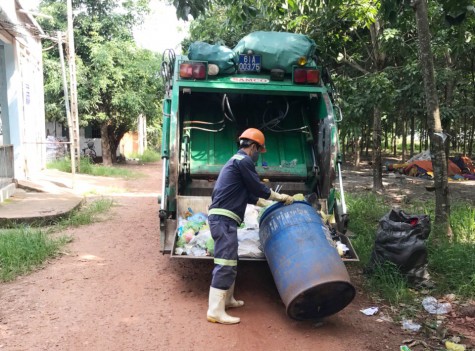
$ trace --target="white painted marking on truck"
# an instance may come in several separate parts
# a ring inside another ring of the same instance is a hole
[[[240,77],[233,77],[229,79],[233,82],[242,83],[269,83],[269,79],[259,78]]]

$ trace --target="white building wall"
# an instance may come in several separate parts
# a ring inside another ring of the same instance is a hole
[[[19,2],[15,0],[0,0],[0,19],[15,24],[15,31],[9,33],[0,29],[0,43],[4,49],[5,73],[7,92],[7,120],[4,124],[4,133],[3,144],[14,144],[15,179],[26,179],[31,178],[45,167],[46,160],[45,149],[45,122],[42,53],[41,40],[25,28],[24,24],[28,23],[31,27],[32,20],[16,10],[20,8]]]

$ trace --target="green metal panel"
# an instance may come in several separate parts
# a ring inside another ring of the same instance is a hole
[[[217,165],[220,167],[226,163],[229,159],[237,150],[236,141],[236,133],[230,124],[223,131],[215,133],[198,130],[191,130],[191,139],[190,143],[191,147],[191,174],[197,173],[201,173],[203,168],[206,169],[210,166]],[[195,117],[200,118],[200,116]]]
[[[305,145],[305,140],[301,133],[297,134],[283,133],[274,133],[266,132],[266,142],[267,152],[261,155],[258,164],[257,170],[260,175],[265,176],[280,176],[292,178],[306,179],[310,165],[307,162],[308,157]],[[202,175],[217,176],[221,168],[237,150],[236,141],[236,133],[234,129],[229,126],[219,133],[211,133],[198,130],[192,130],[191,137],[191,175]]]

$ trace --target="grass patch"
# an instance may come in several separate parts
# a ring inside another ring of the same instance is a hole
[[[116,177],[126,178],[130,179],[134,179],[139,178],[141,174],[119,167],[109,167],[101,165],[91,163],[88,158],[81,158],[80,165],[80,174],[87,174],[95,176]],[[64,159],[55,160],[47,164],[47,168],[52,169],[57,169],[63,172],[71,173],[71,162],[69,158],[62,158]]]
[[[48,259],[57,256],[61,247],[69,240],[67,237],[54,238],[42,229],[24,226],[11,229],[0,229],[0,281],[9,281],[22,274],[29,273]]]
[[[133,153],[129,155],[127,155],[127,158],[131,159],[135,159],[143,163],[147,163],[159,161],[161,158],[161,154],[153,150],[148,149],[144,151],[142,155],[140,155],[137,153]]]
[[[52,226],[44,227],[35,227],[24,225],[15,225],[8,229],[0,229],[0,281],[11,281],[20,275],[28,273],[40,266],[49,259],[59,255],[63,246],[67,243],[71,241],[71,237],[63,236],[58,237],[53,234],[66,228],[72,226],[76,227],[82,225],[89,224],[100,220],[101,215],[108,211],[113,206],[113,201],[109,199],[100,199],[92,202],[68,216]]]
[[[72,227],[76,227],[93,223],[98,221],[101,219],[101,215],[105,213],[110,210],[114,203],[113,200],[104,198],[95,200],[78,210],[73,212],[67,217],[60,220],[57,224],[58,227],[64,228],[72,226]]]
[[[455,238],[450,242],[444,235],[440,235],[432,222],[431,233],[427,242],[429,257],[429,271],[435,283],[435,289],[432,293],[443,295],[449,293],[454,293],[465,298],[475,298],[475,207],[464,204],[465,205],[453,205],[451,209],[451,226]],[[374,244],[379,220],[390,210],[390,206],[385,203],[383,197],[371,193],[369,194],[347,194],[347,202],[350,215],[349,230],[358,235],[351,241],[360,259],[360,264],[362,268],[366,267],[370,259]],[[368,277],[367,284],[371,291],[377,291],[380,296],[392,303],[400,303],[411,297],[411,293],[404,278],[393,265],[382,265],[375,273]],[[415,214],[428,214],[433,222],[434,216],[434,203],[430,202],[407,204],[403,208],[406,213]]]
[[[368,286],[371,291],[377,291],[381,297],[393,305],[398,305],[401,303],[405,303],[412,300],[414,296],[413,292],[408,287],[406,280],[402,275],[394,264],[387,262],[380,266],[376,266],[372,274],[371,279],[368,280]]]

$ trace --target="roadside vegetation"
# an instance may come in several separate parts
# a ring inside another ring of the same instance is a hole
[[[451,224],[453,231],[453,239],[449,240],[442,236],[432,235],[438,229],[434,227],[434,202],[418,203],[405,204],[403,209],[407,213],[416,215],[421,214],[430,214],[432,229],[427,241],[428,251],[428,269],[435,287],[426,292],[436,296],[441,296],[452,293],[463,299],[475,299],[475,207],[471,205],[454,205],[451,210]],[[365,268],[370,260],[379,221],[391,208],[380,195],[372,194],[347,194],[348,206],[351,210],[351,219],[349,225],[349,230],[357,235],[351,241],[359,255],[361,268]],[[368,290],[376,293],[394,305],[412,303],[417,291],[411,288],[394,265],[388,264],[380,267],[372,274],[367,276],[366,282]]]
[[[137,153],[133,153],[129,155],[125,155],[127,159],[132,159],[136,160],[141,163],[147,163],[159,161],[161,158],[161,154],[153,150],[147,149],[140,155]]]
[[[95,176],[116,177],[131,179],[139,178],[142,174],[135,172],[133,172],[127,169],[119,167],[113,167],[100,165],[91,163],[88,158],[81,158],[80,167],[80,173],[87,174]],[[52,161],[47,164],[47,168],[52,169],[56,169],[60,171],[65,172],[71,173],[71,162],[70,158],[65,158]]]
[[[5,228],[0,229],[0,281],[4,282],[13,280],[18,276],[29,273],[42,265],[48,260],[60,255],[65,244],[71,242],[72,238],[58,233],[68,227],[75,227],[92,223],[101,219],[101,215],[105,213],[112,207],[113,203],[111,199],[99,199],[90,203],[66,217],[59,220],[54,225],[49,225],[37,223],[33,225],[17,224],[12,224]]]

